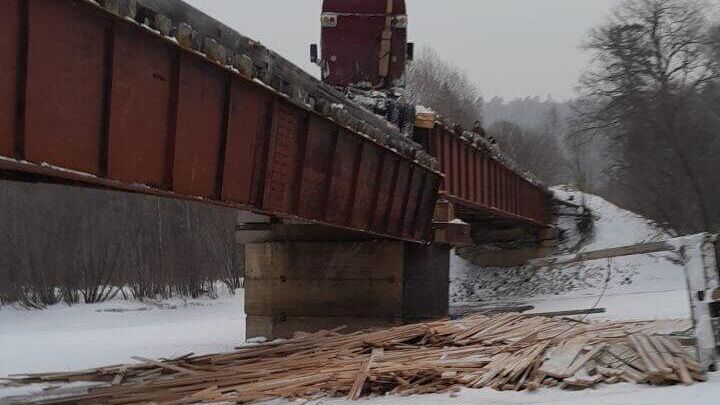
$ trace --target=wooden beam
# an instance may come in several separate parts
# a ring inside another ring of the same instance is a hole
[[[556,317],[561,317],[577,315],[598,314],[607,312],[605,308],[591,308],[593,309],[573,310],[561,311],[549,312],[533,313],[523,314],[524,316],[529,317],[539,316]]]
[[[594,260],[644,254],[672,251],[678,250],[676,246],[666,241],[660,242],[645,243],[629,246],[606,249],[588,252],[584,252],[574,255],[559,256],[539,259],[529,261],[528,264],[535,267],[543,267],[555,265],[568,264]]]

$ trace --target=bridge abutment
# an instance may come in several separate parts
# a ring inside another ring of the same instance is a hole
[[[523,266],[530,260],[553,255],[559,243],[559,234],[557,228],[540,228],[530,225],[508,224],[495,224],[489,225],[473,224],[472,229],[473,247],[460,249],[461,255],[469,259],[475,264],[482,267],[514,267]]]
[[[246,258],[245,307],[247,318],[246,337],[288,338],[298,331],[309,332],[346,326],[346,331],[376,327],[400,325],[404,323],[444,317],[448,315],[449,259],[449,248],[441,245],[429,246],[386,240],[374,241],[270,241],[245,245]]]

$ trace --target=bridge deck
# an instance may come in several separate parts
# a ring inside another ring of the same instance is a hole
[[[499,218],[545,226],[551,221],[551,195],[541,186],[532,182],[515,171],[487,150],[462,138],[444,126],[439,124],[431,129],[419,129],[416,138],[434,156],[439,160],[441,169],[445,176],[441,184],[441,193],[444,198],[456,204],[458,212],[468,220],[475,222],[479,220],[491,220]]]
[[[287,97],[136,23],[110,13],[90,2],[79,0],[4,0],[0,6],[0,157],[0,167],[7,178],[70,182],[208,201],[288,218],[295,218],[409,241],[427,241],[431,238],[430,225],[441,174],[304,107],[291,103]]]
[[[425,148],[440,161],[446,179],[418,154],[373,139],[314,111],[301,102],[243,74],[173,38],[115,14],[88,0],[5,0],[0,3],[0,176],[14,180],[58,182],[111,188],[221,204],[269,215],[324,224],[399,240],[430,242],[432,214],[438,195],[455,202],[465,212],[484,218],[501,218],[546,225],[549,221],[549,197],[543,189],[517,174],[493,156],[441,126],[426,132]],[[169,0],[143,0],[143,4],[175,10],[174,18],[185,16],[203,27],[201,35],[209,35],[215,22],[208,17],[194,15],[186,4]],[[378,117],[348,104],[351,116],[361,114],[360,121],[371,122]],[[248,40],[236,51],[253,55],[257,46]],[[228,44],[233,37],[223,25],[217,43]],[[309,75],[302,80],[320,93],[327,94]],[[394,131],[384,122],[373,122],[373,127]],[[260,62],[281,57],[266,52]],[[288,62],[274,65],[291,72]],[[385,134],[385,138],[398,141],[398,135]],[[206,37],[205,44],[215,41]]]

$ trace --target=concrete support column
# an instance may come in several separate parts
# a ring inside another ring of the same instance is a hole
[[[429,247],[392,241],[332,242],[303,242],[293,241],[246,244],[245,308],[247,316],[247,338],[262,336],[270,338],[289,337],[298,331],[312,332],[346,325],[348,331],[376,327],[398,326],[404,322],[448,316],[449,248]]]
[[[404,320],[408,323],[419,322],[430,319],[437,319],[447,317],[449,313],[449,281],[450,245],[435,244],[428,246],[413,244],[406,244],[404,272]]]

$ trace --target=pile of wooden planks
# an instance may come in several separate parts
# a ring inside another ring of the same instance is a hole
[[[308,334],[298,334],[291,340],[238,348],[235,352],[202,356],[189,355],[163,361],[135,358],[140,364],[114,366],[71,373],[25,375],[12,378],[14,384],[73,382],[82,381],[104,383],[85,394],[38,402],[50,404],[189,404],[215,402],[244,403],[275,398],[304,399],[345,396],[350,399],[376,394],[406,395],[454,392],[464,387],[475,388],[491,387],[500,390],[535,390],[543,386],[560,386],[570,389],[583,389],[600,383],[689,384],[705,379],[699,364],[675,339],[658,333],[673,328],[666,322],[611,322],[589,323],[563,318],[533,317],[512,313],[495,315],[473,315],[457,321],[446,320],[343,335],[337,330]]]

